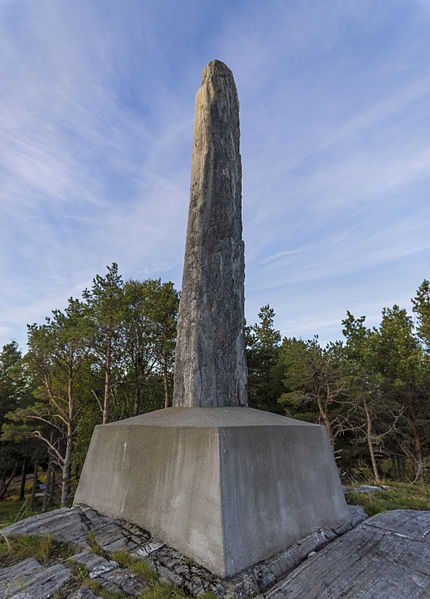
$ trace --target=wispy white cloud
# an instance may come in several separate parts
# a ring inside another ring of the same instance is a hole
[[[424,59],[430,15],[425,3],[378,3],[337,0],[328,7],[314,0],[260,3],[248,0],[233,4],[156,2],[98,3],[56,1],[2,3],[0,10],[0,40],[2,88],[0,92],[0,201],[2,220],[0,275],[8,284],[2,289],[0,335],[4,343],[13,335],[23,340],[26,322],[40,319],[90,283],[93,276],[115,260],[126,277],[163,276],[180,284],[188,200],[194,97],[204,63],[215,57],[225,60],[235,73],[241,104],[247,302],[254,319],[257,305],[274,302],[284,331],[295,334],[286,324],[289,317],[299,331],[314,326],[336,334],[335,320],[352,296],[352,284],[345,281],[353,272],[367,290],[366,276],[399,262],[406,273],[430,249],[427,240],[429,166],[429,69]],[[318,309],[322,318],[313,318],[317,308],[298,297],[312,286],[326,304]],[[404,297],[406,280],[397,270],[390,297]],[[324,285],[337,288],[336,296],[324,294]]]

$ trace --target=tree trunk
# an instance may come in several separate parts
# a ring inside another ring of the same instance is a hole
[[[317,400],[317,401],[320,413],[327,431],[330,443],[332,450],[334,450],[334,437],[332,431],[331,425],[326,412],[323,408],[321,400],[319,396],[318,395]]]
[[[19,499],[22,500],[25,498],[25,489],[27,473],[27,457],[24,457],[23,464],[22,463],[21,479],[20,492]]]
[[[31,497],[30,506],[30,510],[32,513],[35,509],[36,501],[36,493],[38,485],[39,458],[39,451],[37,448],[36,451],[34,461],[34,466],[33,481]]]
[[[51,481],[48,503],[49,507],[55,503],[55,496],[56,478],[56,474],[55,465],[53,462],[52,466]]]
[[[415,409],[413,401],[411,401],[409,412],[410,416],[409,420],[412,426],[412,430],[414,442],[414,446],[415,456],[414,462],[415,478],[414,482],[420,482],[420,484],[424,485],[424,463],[422,451],[421,442],[419,436],[417,424],[416,419]]]
[[[15,475],[17,469],[18,463],[16,460],[11,474],[8,478],[2,478],[0,481],[0,500],[2,500],[3,499],[12,480]]]
[[[105,377],[104,394],[103,417],[102,423],[106,424],[108,420],[108,406],[110,387],[110,378],[111,356],[111,351],[112,337],[113,336],[109,335],[107,349],[105,367]]]
[[[400,456],[399,457],[399,471],[401,474],[401,480],[404,481],[406,480],[406,476],[405,459]]]
[[[46,512],[48,507],[50,503],[51,481],[53,466],[51,457],[49,457],[46,479],[45,484],[45,488],[42,506],[42,512]]]
[[[69,498],[70,488],[71,462],[71,455],[72,451],[71,436],[68,434],[67,438],[65,455],[62,467],[62,473],[61,496],[61,507],[66,507]]]
[[[164,394],[165,398],[164,399],[164,408],[168,408],[169,403],[168,392],[168,379],[167,356],[167,323],[164,323],[163,330],[163,374]]]
[[[372,440],[372,424],[370,414],[367,403],[365,398],[363,398],[363,404],[366,417],[366,423],[367,427],[366,432],[366,437],[368,445],[372,466],[374,477],[376,483],[380,483],[380,479],[375,458],[373,445]]]
[[[68,501],[70,492],[71,466],[73,443],[74,406],[73,389],[72,385],[73,379],[73,372],[71,364],[69,367],[68,388],[68,414],[67,431],[65,452],[62,464],[62,474],[61,497],[61,507],[65,507]]]
[[[400,474],[398,473],[396,461],[395,457],[392,455],[390,456],[391,462],[391,466],[393,479],[396,480],[400,480]]]

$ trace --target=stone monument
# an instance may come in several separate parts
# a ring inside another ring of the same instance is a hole
[[[201,86],[196,97],[190,202],[182,292],[179,315],[175,370],[173,407],[105,425],[95,428],[75,498],[75,504],[85,504],[109,515],[134,522],[218,575],[228,577],[275,554],[314,531],[327,526],[338,526],[348,521],[349,516],[325,428],[247,407],[247,375],[244,347],[244,254],[242,238],[238,98],[232,73],[221,61],[211,61],[203,71]]]
[[[232,73],[222,62],[214,60],[203,70],[201,86],[196,96],[190,199],[186,245],[175,360],[174,393],[173,405],[180,407],[198,407],[247,406],[247,373],[244,343],[244,245],[242,239],[241,198],[241,157],[239,151],[239,103]]]

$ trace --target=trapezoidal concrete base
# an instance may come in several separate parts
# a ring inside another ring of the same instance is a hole
[[[96,427],[91,442],[75,498],[75,504],[86,504],[108,515],[125,519],[139,525],[219,576],[229,577],[250,566],[275,554],[319,528],[339,525],[348,521],[349,517],[333,456],[324,427],[249,408],[171,408]]]

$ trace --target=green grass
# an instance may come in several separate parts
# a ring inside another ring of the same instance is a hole
[[[155,584],[158,580],[158,576],[156,572],[149,567],[148,563],[136,557],[132,556],[125,550],[118,550],[113,552],[110,557],[122,567],[127,568],[146,582],[151,585]]]
[[[131,555],[125,550],[118,550],[108,554],[98,545],[95,539],[94,533],[91,531],[88,536],[89,544],[94,552],[108,559],[111,559],[118,563],[120,567],[126,568],[146,582],[149,588],[139,595],[138,599],[189,599],[191,596],[182,589],[175,587],[168,583],[158,581],[158,574],[150,568],[149,564],[140,558]],[[99,595],[105,599],[123,599],[123,595],[109,591],[103,588],[97,581],[88,578],[82,582],[82,586],[88,586],[94,593]],[[201,599],[217,599],[213,593],[207,593],[200,595]]]
[[[28,496],[25,500],[21,500],[16,496],[12,496],[0,501],[0,530],[5,527],[18,521],[29,517],[35,515],[42,513],[42,503],[36,503],[36,507],[34,511],[31,511],[29,507],[30,503],[30,497]],[[47,511],[59,508],[59,504],[50,506]]]
[[[90,531],[88,534],[88,541],[92,551],[96,554],[102,557],[107,558],[108,558],[107,554],[97,542],[95,538],[95,536],[94,531]]]
[[[346,496],[348,503],[362,506],[366,513],[371,516],[386,510],[403,509],[430,510],[430,485],[423,486],[408,483],[394,482],[383,483],[391,487],[387,490],[373,491],[369,493],[362,493],[353,491]]]
[[[23,519],[41,512],[39,510],[32,512],[29,509],[29,502],[26,500],[20,500],[14,497],[11,497],[0,501],[0,529],[19,520]]]
[[[152,570],[146,562],[136,557],[132,556],[125,550],[119,550],[112,553],[110,557],[122,567],[127,568],[146,582],[150,587],[140,595],[138,599],[187,599],[191,597],[182,589],[177,588],[170,584],[158,581],[158,574]],[[201,599],[217,599],[213,593],[206,593],[201,595]]]
[[[46,565],[57,559],[63,559],[68,557],[73,554],[66,543],[61,543],[53,540],[49,535],[39,536],[25,535],[18,537],[8,537],[0,534],[0,567],[5,567],[19,562],[29,557],[33,557],[38,560],[41,564]]]

